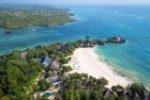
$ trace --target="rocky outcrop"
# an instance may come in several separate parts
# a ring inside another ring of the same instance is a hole
[[[107,39],[106,42],[107,43],[125,43],[126,41],[126,40],[120,37],[111,37]]]

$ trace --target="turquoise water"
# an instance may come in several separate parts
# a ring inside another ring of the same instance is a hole
[[[42,96],[47,97],[48,97],[53,95],[49,93],[46,93]]]
[[[125,5],[119,6],[104,5],[90,6],[85,6],[58,6],[65,8],[70,8],[72,13],[73,11],[76,15],[75,17],[78,21],[60,26],[49,27],[31,26],[16,30],[13,30],[12,34],[5,34],[4,29],[0,29],[0,54],[6,53],[11,51],[15,49],[20,49],[24,48],[33,47],[39,44],[47,44],[64,41],[65,42],[81,39],[83,39],[85,35],[89,35],[92,38],[97,38],[104,39],[111,36],[120,36],[126,39],[128,41],[124,44],[111,44],[103,46],[96,46],[96,50],[98,54],[102,55],[103,59],[106,59],[108,63],[112,65],[121,73],[129,77],[135,81],[144,83],[148,87],[150,88],[150,43],[150,6],[143,5],[134,6],[130,5],[130,6]]]
[[[58,93],[53,92],[55,93],[46,93],[42,96],[46,97],[53,96],[57,94]]]

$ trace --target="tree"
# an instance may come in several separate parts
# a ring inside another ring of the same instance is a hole
[[[0,99],[3,95],[3,92],[1,88],[0,89]]]
[[[38,83],[38,84],[40,88],[40,89],[45,90],[49,88],[49,85],[47,81],[43,79],[44,80],[40,80]]]
[[[132,91],[136,91],[137,93],[141,93],[142,88],[141,87],[138,83],[133,83],[133,85],[132,83],[130,88]]]
[[[117,92],[120,88],[121,89],[123,90],[123,87],[119,85],[115,86],[111,86],[113,87],[111,88],[113,92]]]
[[[77,90],[74,92],[75,100],[80,100],[80,95],[78,90]]]
[[[54,100],[61,100],[59,94],[56,94]]]
[[[83,100],[90,100],[90,90],[86,89],[87,90],[82,90],[80,93],[80,99]]]
[[[94,91],[91,92],[91,99],[94,100],[99,100],[100,98],[100,93],[99,92],[94,90]]]
[[[65,90],[62,96],[62,99],[65,100],[75,100],[74,91],[75,93],[74,89],[68,89],[66,90]]]
[[[42,98],[41,96],[39,100],[50,100],[45,97],[43,95]]]
[[[8,96],[4,96],[0,99],[3,100],[10,100],[10,97]]]

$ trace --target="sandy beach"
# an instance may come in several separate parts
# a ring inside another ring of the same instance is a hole
[[[108,65],[104,62],[100,60],[95,52],[95,49],[93,48],[79,48],[75,50],[71,58],[71,61],[67,64],[70,65],[73,69],[69,74],[77,72],[78,73],[85,73],[94,77],[98,78],[103,77],[108,80],[109,84],[106,86],[109,87],[109,88],[114,85],[118,85],[118,84],[124,87],[126,87],[130,82],[127,80],[128,79],[120,75],[113,71],[111,66]]]

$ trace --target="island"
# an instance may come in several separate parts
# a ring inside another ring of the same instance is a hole
[[[106,43],[125,43],[126,41],[126,40],[120,37],[116,36],[117,37],[111,37],[106,40]]]
[[[75,15],[73,13],[69,12],[71,10],[67,9],[63,9],[57,8],[46,6],[14,6],[4,7],[6,6],[1,6],[0,9],[0,28],[4,28],[6,29],[6,33],[10,33],[12,29],[16,29],[29,26],[47,26],[62,25],[66,23],[76,21],[75,19],[74,19],[70,17]]]

